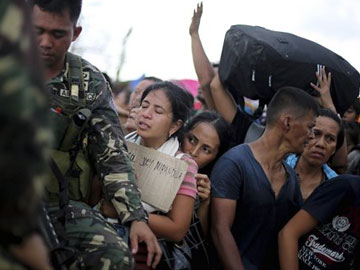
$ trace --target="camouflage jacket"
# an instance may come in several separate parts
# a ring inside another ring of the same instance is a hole
[[[51,138],[50,130],[47,126],[46,112],[48,111],[46,93],[43,82],[41,69],[38,57],[37,48],[32,31],[30,18],[23,0],[0,0],[0,7],[0,176],[0,231],[9,232],[20,238],[37,224],[36,212],[41,194],[43,181],[46,175],[45,151]]]
[[[124,136],[113,101],[110,87],[103,75],[98,69],[85,60],[81,58],[83,73],[83,82],[85,94],[86,108],[90,109],[92,113],[87,129],[87,150],[90,162],[96,174],[101,180],[105,198],[112,202],[119,216],[120,221],[124,224],[130,221],[143,219],[146,216],[141,204],[140,193],[134,181],[135,175],[128,156],[126,144],[124,142]],[[58,105],[68,104],[72,105],[73,102],[70,87],[69,71],[71,73],[72,68],[69,54],[67,54],[64,69],[60,74],[47,82],[47,86],[49,93],[53,110]]]

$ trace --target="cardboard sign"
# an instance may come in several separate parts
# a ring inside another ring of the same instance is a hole
[[[165,154],[150,148],[135,144],[136,143],[127,142],[129,155],[131,160],[132,161],[136,176],[136,182],[141,192],[141,199],[150,205],[163,212],[168,212],[179,189],[187,171],[188,165],[186,162],[174,157]]]

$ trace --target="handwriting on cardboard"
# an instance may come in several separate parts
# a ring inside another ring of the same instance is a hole
[[[129,142],[127,142],[130,159],[132,161],[136,176],[136,182],[141,191],[141,197],[143,201],[158,209],[163,212],[168,212],[184,178],[187,170],[188,164],[184,161],[149,148]]]

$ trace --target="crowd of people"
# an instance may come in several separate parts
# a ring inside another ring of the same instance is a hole
[[[288,86],[278,89],[267,106],[265,120],[257,121],[258,113],[247,113],[246,102],[238,104],[221,80],[217,66],[209,61],[200,39],[199,30],[203,9],[202,3],[196,6],[189,29],[194,66],[199,82],[199,92],[196,97],[176,81],[168,81],[152,76],[145,77],[131,90],[126,84],[112,81],[91,63],[69,51],[69,47],[81,34],[82,29],[78,22],[82,4],[80,0],[4,0],[0,6],[0,160],[1,183],[0,210],[0,269],[286,269],[360,269],[360,145],[359,141],[360,103],[356,99],[342,116],[338,113],[331,96],[331,81],[336,79],[322,67],[321,74],[313,72],[317,81],[309,82],[316,93],[316,98],[299,88]],[[138,175],[128,148],[129,144],[148,148],[165,155],[168,160],[183,162],[185,169],[169,210],[165,211],[146,201],[137,185]],[[195,100],[201,102],[201,107],[193,105]]]

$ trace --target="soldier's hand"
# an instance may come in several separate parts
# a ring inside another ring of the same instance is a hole
[[[147,258],[147,264],[149,267],[156,268],[156,267],[160,261],[162,253],[161,249],[158,243],[157,238],[145,222],[139,221],[132,221],[130,229],[130,238],[132,250],[132,254],[136,254],[138,250],[138,243],[143,242],[146,244],[148,253]]]

